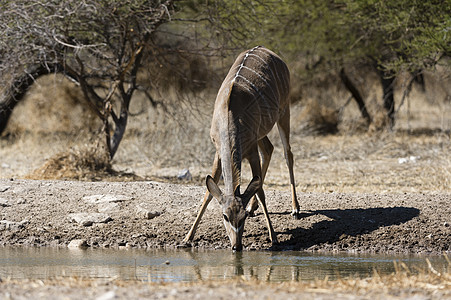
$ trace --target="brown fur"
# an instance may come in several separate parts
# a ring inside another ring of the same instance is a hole
[[[256,192],[259,203],[263,210],[267,223],[271,241],[278,242],[268,215],[263,188],[263,183],[272,153],[274,147],[266,136],[277,122],[284,148],[291,182],[293,214],[297,216],[299,212],[299,205],[296,198],[293,169],[293,156],[290,149],[289,140],[289,123],[290,115],[288,98],[290,77],[286,64],[273,52],[263,47],[258,46],[240,54],[231,68],[220,88],[216,99],[210,134],[212,140],[216,148],[216,153],[213,165],[213,178],[207,177],[207,184],[208,190],[198,215],[185,241],[192,240],[197,227],[206,208],[213,196],[217,198],[222,207],[226,229],[233,249],[240,250],[242,246],[241,241],[245,218],[257,208],[255,196],[248,207],[249,202]],[[240,194],[241,166],[243,159],[247,159],[250,164],[254,178],[244,194]],[[226,189],[224,195],[216,185],[222,173]],[[263,158],[260,162],[260,153]]]

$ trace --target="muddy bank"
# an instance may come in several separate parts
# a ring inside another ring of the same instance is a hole
[[[87,247],[179,247],[194,220],[205,191],[205,187],[186,184],[174,184],[151,181],[133,182],[91,182],[19,180],[1,179],[0,184],[0,245],[29,246],[68,246],[73,240],[81,240]],[[266,187],[268,209],[280,244],[275,246],[270,244],[263,214],[258,209],[256,216],[247,220],[243,237],[245,250],[264,250],[351,251],[385,253],[421,253],[438,254],[451,251],[450,205],[451,193],[408,194],[316,193],[298,193],[303,212],[300,221],[290,218],[290,192],[282,187]],[[229,244],[221,220],[221,213],[217,201],[212,201],[199,227],[194,242],[189,246],[206,249],[228,248]]]

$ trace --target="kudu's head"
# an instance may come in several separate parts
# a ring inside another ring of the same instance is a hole
[[[242,251],[242,236],[243,234],[245,221],[248,215],[246,208],[249,201],[261,187],[261,182],[260,177],[257,176],[253,178],[243,194],[240,194],[238,187],[233,195],[224,195],[211,176],[207,176],[206,182],[207,188],[211,195],[217,199],[222,207],[223,219],[227,234],[231,242],[232,250],[237,251]]]

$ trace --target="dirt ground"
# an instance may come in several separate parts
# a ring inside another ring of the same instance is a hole
[[[67,246],[73,240],[85,240],[89,247],[181,247],[183,238],[188,231],[195,217],[205,190],[202,186],[145,181],[139,182],[98,182],[15,180],[0,179],[1,208],[0,213],[0,245],[29,246]],[[262,212],[247,220],[243,237],[246,250],[284,250],[339,251],[417,253],[439,254],[450,250],[451,240],[450,218],[451,214],[450,193],[373,194],[365,193],[300,193],[299,198],[303,211],[300,221],[290,218],[290,192],[280,188],[267,188],[267,203],[273,225],[279,240],[279,245],[271,245]],[[222,222],[221,210],[216,201],[212,201],[199,227],[191,247],[208,248],[228,248],[229,244]],[[77,220],[76,216],[86,217],[89,221]]]

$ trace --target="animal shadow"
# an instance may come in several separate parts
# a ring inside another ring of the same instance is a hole
[[[319,210],[303,213],[301,217],[306,218],[315,215],[321,215],[326,216],[329,220],[323,220],[313,224],[311,228],[296,228],[282,232],[277,234],[287,234],[292,235],[290,239],[282,242],[278,245],[273,246],[273,250],[282,250],[295,247],[305,249],[311,246],[324,243],[333,243],[339,240],[343,235],[350,236],[356,236],[369,233],[381,227],[401,224],[410,220],[419,215],[420,209],[409,207],[392,207],[390,208],[345,209],[325,210]]]

